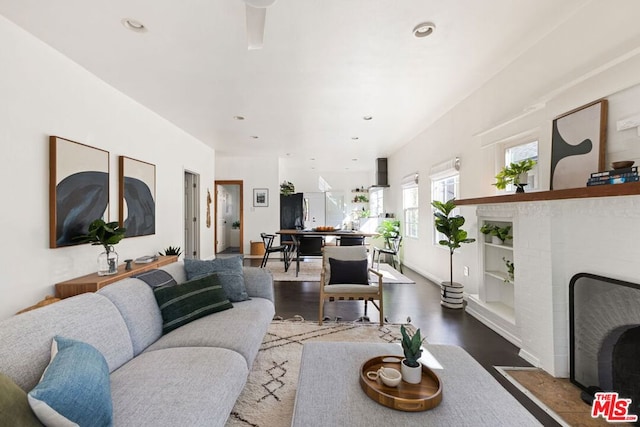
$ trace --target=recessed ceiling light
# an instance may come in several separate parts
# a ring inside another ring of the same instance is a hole
[[[128,18],[123,18],[121,21],[124,27],[132,31],[139,32],[146,32],[148,31],[146,27],[140,22],[136,20]]]
[[[433,23],[429,22],[425,22],[417,25],[413,30],[413,35],[418,38],[421,38],[426,37],[430,35],[434,32],[436,27]]]
[[[353,158],[352,161],[354,161],[354,162],[359,160],[357,158]]]
[[[315,161],[317,159],[313,158],[310,158],[311,161]]]
[[[259,137],[255,135],[251,135],[250,138],[254,139],[258,139]]]
[[[242,116],[236,115],[237,116],[233,116],[234,121],[235,120],[240,120],[238,121],[244,120],[246,119]]]
[[[355,136],[356,137],[351,137],[352,141],[353,139],[354,141],[359,139],[359,137]]]
[[[373,117],[368,115],[367,116],[363,116],[363,119],[367,121],[372,120]]]

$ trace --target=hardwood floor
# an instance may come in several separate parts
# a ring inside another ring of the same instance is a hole
[[[557,422],[524,395],[493,368],[493,366],[531,366],[517,355],[519,349],[497,334],[463,310],[451,310],[440,306],[440,287],[405,267],[403,273],[414,280],[416,284],[405,284],[385,285],[384,294],[384,308],[387,321],[393,323],[404,323],[409,316],[413,325],[421,330],[422,335],[432,344],[447,344],[461,346],[470,354],[529,410],[545,426],[559,426]],[[274,282],[276,315],[285,318],[301,315],[307,320],[317,320],[318,312],[319,282]],[[341,301],[325,304],[325,315],[331,318],[340,317],[345,321],[355,320],[364,315],[364,304],[360,301]],[[372,322],[377,320],[378,310],[369,303],[368,315]],[[260,259],[245,259],[245,265],[260,266]]]

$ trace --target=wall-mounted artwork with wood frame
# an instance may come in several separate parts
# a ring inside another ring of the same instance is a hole
[[[126,237],[131,237],[155,234],[155,202],[156,180],[155,165],[123,156],[119,156],[119,219],[120,225],[126,228]]]
[[[50,247],[55,248],[80,244],[74,241],[75,236],[86,234],[90,223],[96,219],[103,218],[108,221],[109,189],[109,152],[56,136],[50,136],[49,140],[50,160],[49,201],[50,219]]]
[[[557,117],[553,121],[550,190],[585,187],[591,173],[605,170],[605,158],[607,115],[607,100],[598,100]]]

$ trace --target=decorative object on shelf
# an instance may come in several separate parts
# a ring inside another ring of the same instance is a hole
[[[514,281],[514,268],[515,270],[514,264],[512,261],[504,257],[502,257],[503,261],[504,261],[507,268],[508,277],[504,279],[505,284],[506,283],[513,283]]]
[[[49,137],[50,162],[49,188],[50,198],[50,247],[55,248],[80,244],[74,237],[82,233],[86,233],[90,223],[95,218],[104,216],[108,210],[109,196],[109,152],[55,136]],[[91,199],[91,203],[85,202]]]
[[[402,360],[401,365],[402,379],[406,382],[413,384],[417,384],[421,382],[422,372],[422,366],[418,360],[422,354],[422,349],[421,347],[424,340],[421,336],[420,329],[417,329],[413,336],[402,324],[400,328],[402,336],[401,344],[405,358]]]
[[[209,228],[211,227],[211,210],[210,208],[212,201],[211,195],[209,189],[207,189],[206,208],[206,227]]]
[[[290,182],[285,180],[280,185],[280,194],[287,196],[291,195],[295,193],[295,188],[294,184]]]
[[[389,387],[397,387],[400,383],[402,379],[402,373],[396,369],[389,367],[381,367],[376,371],[370,371],[366,373],[367,377],[370,379],[378,381],[379,380],[385,385]]]
[[[368,218],[370,215],[370,210],[366,210],[365,211],[364,206],[362,210],[358,212],[360,218]]]
[[[483,234],[492,236],[492,243],[497,244],[504,244],[505,241],[513,238],[511,234],[512,225],[507,225],[503,227],[496,224],[489,223],[485,223],[480,230]]]
[[[391,240],[392,240],[400,235],[400,221],[396,219],[386,219],[382,221],[376,230],[385,241],[385,248],[391,248]]]
[[[360,202],[365,203],[369,202],[369,199],[363,194],[359,194],[354,197],[353,202],[356,203]]]
[[[623,161],[619,161],[613,162],[612,161],[611,166],[614,170],[618,169],[622,169],[631,168],[634,164],[635,162],[631,160],[625,160]]]
[[[119,156],[119,192],[120,196],[119,215],[120,224],[126,229],[126,237],[142,236],[155,234],[155,206],[156,172],[155,165],[123,156]]]
[[[269,190],[265,188],[253,188],[253,207],[269,207]],[[293,184],[290,185],[292,189],[290,194],[292,194],[294,190],[293,189]],[[284,194],[282,191],[281,189],[281,193]],[[284,195],[289,195],[288,193]]]
[[[114,250],[113,246],[120,242],[125,236],[126,228],[120,227],[119,222],[113,222],[107,223],[101,219],[96,219],[89,225],[88,234],[77,236],[73,239],[81,243],[90,243],[93,245],[103,245],[104,251],[98,256],[98,275],[103,276],[117,273],[118,255]]]
[[[133,259],[126,259],[124,260],[125,264],[125,270],[128,271],[132,270],[132,265]]]
[[[633,162],[630,162],[631,166],[624,168],[619,168],[608,171],[592,173],[587,182],[587,186],[595,186],[613,184],[620,184],[634,182],[638,182],[640,179],[637,166],[633,166]]]
[[[444,235],[446,239],[440,240],[438,244],[449,247],[450,259],[450,282],[442,282],[442,288],[441,305],[445,307],[459,309],[463,308],[463,297],[462,292],[463,287],[461,284],[453,282],[453,258],[454,250],[460,247],[462,243],[471,243],[476,240],[472,238],[468,238],[468,233],[461,228],[465,222],[465,218],[460,215],[452,215],[455,208],[455,198],[447,201],[448,202],[433,201],[432,205],[436,210],[434,213],[436,230]]]
[[[162,252],[157,253],[162,256],[169,256],[174,255],[178,256],[181,255],[181,248],[177,246],[176,247],[170,246],[164,250],[164,253]]]
[[[584,182],[589,173],[594,170],[601,171],[605,169],[605,151],[608,102],[602,99],[583,106],[557,117],[553,120],[552,133],[551,167],[550,172],[550,190],[584,187]]]
[[[524,186],[527,185],[528,176],[528,172],[536,165],[536,161],[532,159],[526,159],[521,161],[512,163],[502,168],[502,169],[495,177],[496,181],[493,185],[497,188],[503,190],[505,189],[507,185],[512,184],[516,186],[516,193],[520,193],[524,192]]]

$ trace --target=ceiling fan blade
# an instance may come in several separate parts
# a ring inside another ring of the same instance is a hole
[[[253,7],[247,4],[246,7],[246,24],[248,49],[251,50],[261,49],[263,46],[264,32],[266,16],[266,8],[259,8]]]

